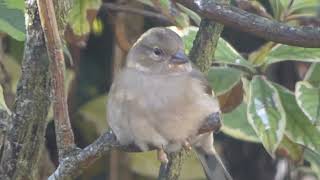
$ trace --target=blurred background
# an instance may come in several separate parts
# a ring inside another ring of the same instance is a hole
[[[200,20],[198,16],[189,10],[178,7],[172,7],[169,1],[135,0],[116,0],[112,1],[88,0],[75,0],[68,19],[68,25],[64,34],[65,45],[64,49],[66,60],[66,83],[70,116],[73,129],[78,146],[82,148],[93,142],[97,137],[108,129],[106,117],[106,106],[107,94],[115,74],[119,72],[124,63],[128,50],[141,34],[151,27],[164,26],[177,26],[177,31],[182,31],[186,28],[199,25]],[[237,129],[250,124],[233,124],[233,130],[231,125],[215,136],[215,146],[235,180],[272,180],[284,168],[285,179],[317,179],[316,173],[309,162],[299,158],[299,166],[294,165],[288,160],[288,152],[284,149],[279,148],[276,159],[272,159],[262,145],[256,141],[255,135],[250,136],[250,133],[236,133]],[[112,151],[93,164],[77,180],[144,180],[157,178],[159,165],[155,152],[137,153],[127,153],[116,151]],[[295,25],[320,26],[319,0],[300,0],[298,5],[288,0],[286,2],[289,6],[280,7],[276,1],[268,0],[251,1],[241,0],[232,0],[231,4],[247,11],[272,19]],[[0,82],[3,87],[7,104],[12,107],[17,83],[20,76],[20,65],[23,58],[24,42],[5,33],[0,33]],[[311,62],[289,61],[283,61],[272,65],[262,70],[269,79],[282,85],[289,89],[294,90],[296,82],[303,79],[310,66]],[[269,42],[225,26],[221,36],[246,59],[252,56],[262,48],[267,49]],[[48,125],[46,133],[46,149],[41,160],[42,177],[48,176],[58,164],[52,113],[48,115]],[[184,164],[181,179],[196,180],[205,179],[201,166],[192,151]],[[232,92],[222,98],[224,102],[223,106],[230,112],[239,105],[242,99],[241,85],[234,87]],[[294,5],[304,7],[298,11],[289,8]],[[186,40],[186,46],[190,49],[192,42]],[[17,24],[23,24],[24,20],[15,19]],[[6,14],[15,12],[4,12],[0,8],[0,12]],[[237,116],[231,116],[236,120]]]

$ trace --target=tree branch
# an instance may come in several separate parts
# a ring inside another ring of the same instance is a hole
[[[171,160],[167,163],[161,163],[158,180],[178,180],[179,178],[183,163],[186,158],[187,153],[186,150],[182,149],[181,151],[173,153],[168,154],[168,158]]]
[[[236,29],[241,31],[250,33],[264,39],[272,41],[279,43],[297,46],[313,48],[320,48],[320,28],[316,27],[295,27],[291,26],[253,14],[232,6],[212,1],[202,0],[176,0],[177,2],[198,13],[201,17],[216,21],[225,25]]]
[[[133,145],[121,146],[117,140],[115,135],[110,130],[102,135],[94,142],[82,150],[74,151],[71,153],[61,161],[58,167],[55,171],[49,178],[49,180],[60,180],[77,177],[81,172],[104,154],[108,152],[112,149],[116,149],[127,152],[141,152],[137,146]],[[206,133],[212,131],[217,131],[221,125],[220,117],[214,114],[208,118],[206,123],[203,124],[199,131],[199,134]],[[174,159],[173,156],[175,154],[170,154],[169,158],[173,159],[174,164],[170,164],[166,167],[171,167],[175,166],[175,162],[179,161],[179,159]],[[166,171],[169,174],[166,174],[167,177],[177,173]],[[152,150],[157,149],[154,147],[148,147]],[[179,158],[182,156],[176,156]]]
[[[155,18],[160,20],[164,22],[172,24],[172,22],[165,16],[159,13],[155,13],[150,11],[148,11],[141,9],[134,8],[130,6],[126,5],[119,5],[112,3],[103,3],[101,7],[107,10],[114,11],[119,11],[127,13],[131,13],[141,15],[147,17]]]
[[[59,34],[54,8],[52,0],[37,0],[42,28],[44,31],[46,43],[47,50],[50,60],[51,64],[50,69],[52,74],[53,94],[53,103],[54,119],[57,144],[59,155],[59,159],[60,161],[69,153],[75,149],[74,137],[71,126],[69,118],[67,101],[65,93],[64,82],[64,73],[65,65],[63,53],[61,40]]]
[[[38,168],[39,157],[44,140],[47,113],[50,103],[50,93],[51,91],[49,70],[49,63],[45,47],[45,42],[40,22],[38,11],[38,7],[35,1],[26,0],[25,3],[26,9],[25,13],[26,23],[26,34],[25,49],[22,64],[22,72],[19,83],[17,87],[17,94],[11,116],[9,117],[10,123],[5,136],[5,140],[1,159],[0,170],[0,180],[6,180],[14,179],[17,180],[28,180],[35,179],[33,171]]]

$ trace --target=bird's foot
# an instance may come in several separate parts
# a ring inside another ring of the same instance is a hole
[[[165,153],[164,149],[160,148],[162,149],[158,149],[157,152],[158,159],[161,163],[165,163],[165,164],[169,162],[166,152]]]

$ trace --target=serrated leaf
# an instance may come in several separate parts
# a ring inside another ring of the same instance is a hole
[[[274,155],[274,153],[281,141],[284,134],[286,123],[286,115],[282,106],[279,95],[275,87],[269,82],[261,76],[254,76],[250,84],[249,91],[249,96],[248,107],[247,112],[248,120],[251,125],[260,139],[266,150],[272,155]]]
[[[241,77],[242,72],[239,70],[229,67],[211,67],[208,72],[208,80],[210,84],[211,88],[212,88],[216,95],[220,95],[225,93],[227,92],[239,82]]]
[[[309,82],[311,84],[316,87],[320,87],[320,63],[313,63],[310,67],[305,76],[304,80]]]
[[[221,131],[234,138],[246,141],[255,142],[260,142],[260,141],[255,132],[251,126],[248,122],[247,117],[247,104],[243,102],[243,103],[239,105],[236,109],[229,113],[222,114],[223,124]]]
[[[215,53],[215,58],[214,56],[215,61],[213,62],[218,63],[220,63],[231,64],[244,67],[248,69],[253,72],[255,72],[255,70],[252,64],[251,64],[240,55],[228,42],[221,38],[219,38],[219,39]]]
[[[310,62],[320,62],[320,49],[318,48],[307,48],[284,45],[280,45],[280,44],[274,47],[273,47],[269,54],[267,55],[266,60],[265,59],[266,64],[270,64],[289,60],[297,61]]]
[[[320,125],[320,88],[316,88],[312,86],[309,82],[303,81],[301,81],[296,84],[296,89],[295,93],[296,99],[300,108],[301,108],[304,113],[309,119],[313,124]]]
[[[128,154],[130,165],[131,170],[137,173],[138,174],[149,177],[148,179],[158,177],[159,170],[160,164],[159,160],[157,160],[156,153],[155,151],[148,151],[150,152],[136,153],[130,153]],[[180,175],[180,179],[190,179],[188,180],[197,179],[204,179],[205,177],[203,172],[202,167],[194,152],[191,151],[190,153],[183,164],[182,169]]]
[[[0,31],[4,32],[8,34],[15,39],[19,41],[24,41],[25,37],[25,29],[24,8],[24,1],[20,0],[0,0]]]
[[[76,0],[72,8],[69,13],[68,18],[67,20],[74,33],[79,36],[85,35],[86,34],[90,32],[90,26],[88,18],[88,11],[91,10],[98,10],[101,4],[101,0]]]
[[[308,119],[307,117],[302,111],[299,107],[295,99],[295,98],[294,94],[287,89],[279,85],[275,84],[276,87],[278,91],[284,108],[286,113],[287,122],[286,123],[286,135],[293,141],[315,151],[320,152],[320,131],[314,126],[312,124]]]

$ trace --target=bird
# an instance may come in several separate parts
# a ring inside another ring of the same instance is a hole
[[[192,147],[196,152],[206,175],[209,180],[231,180],[232,178],[214,149],[212,132],[201,134],[198,133],[201,126],[211,114],[220,114],[219,104],[217,98],[213,97],[208,82],[202,72],[195,67],[189,59],[184,50],[183,42],[180,36],[173,31],[165,27],[156,27],[148,30],[143,34],[139,38],[130,49],[126,58],[126,63],[123,69],[115,76],[109,92],[107,106],[107,115],[108,123],[114,134],[121,145],[127,145],[134,144],[142,151],[147,151],[154,147],[158,150],[158,159],[162,162],[168,162],[167,153],[176,152],[183,148],[189,149]]]

